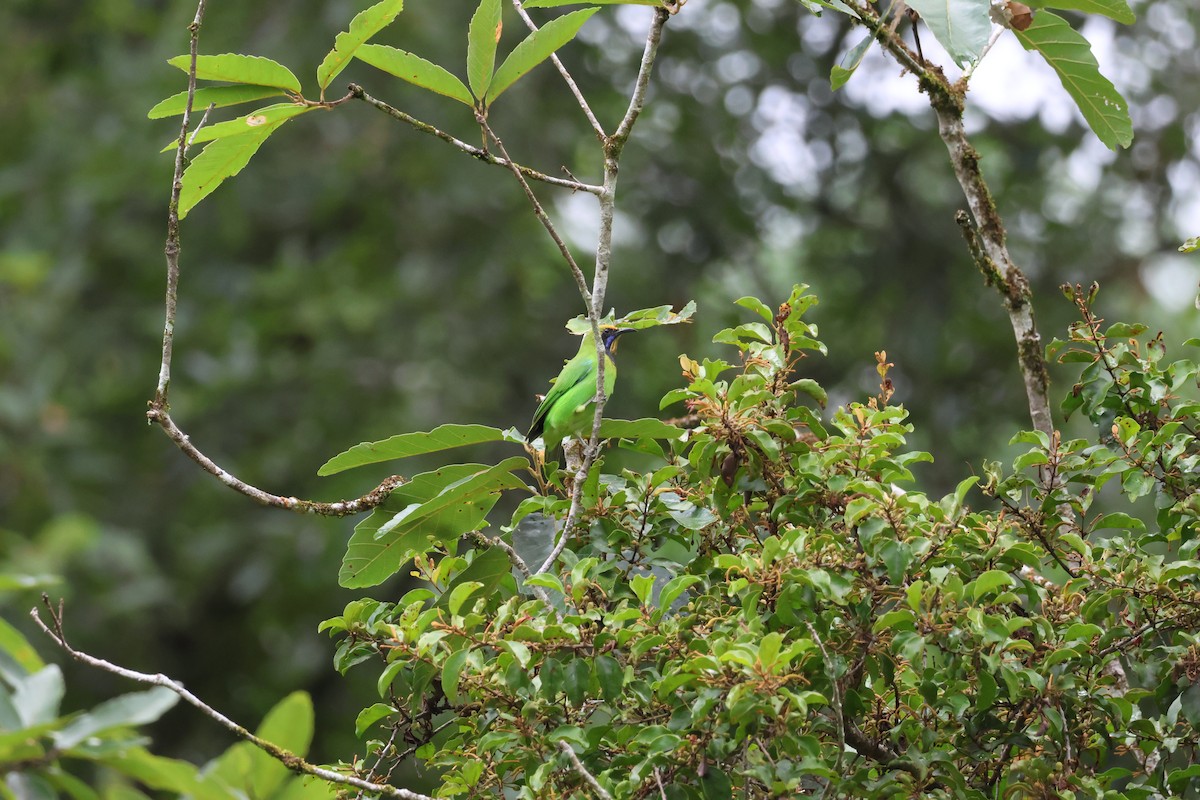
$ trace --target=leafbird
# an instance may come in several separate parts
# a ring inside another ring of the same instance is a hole
[[[595,340],[590,330],[583,337],[577,354],[567,362],[536,410],[526,438],[531,441],[542,435],[548,450],[556,446],[567,436],[581,436],[585,431],[590,432],[594,406],[591,401],[595,398],[598,367]],[[600,330],[605,353],[604,385],[605,395],[611,397],[615,386],[616,367],[613,355],[616,351],[618,338],[629,330],[606,326]]]

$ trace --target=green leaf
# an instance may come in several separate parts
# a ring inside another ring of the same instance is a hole
[[[193,109],[200,110],[207,109],[210,105],[220,108],[272,97],[284,95],[283,91],[277,87],[250,85],[249,84],[200,88],[195,91]],[[188,92],[184,91],[162,100],[148,112],[148,118],[157,119],[183,114],[186,108]]]
[[[348,31],[337,34],[333,49],[328,53],[317,69],[317,81],[323,97],[325,90],[336,76],[343,70],[358,49],[383,28],[392,23],[403,7],[403,0],[383,0],[357,14],[351,21]]]
[[[370,44],[360,47],[355,56],[366,63],[415,85],[456,100],[472,107],[475,101],[470,92],[460,79],[445,69],[413,54],[390,46]]]
[[[380,720],[386,717],[397,713],[396,709],[387,704],[381,703],[376,703],[362,710],[357,716],[355,726],[355,732],[357,737],[361,739],[366,730]]]
[[[466,581],[460,583],[453,588],[453,590],[446,593],[448,597],[447,608],[451,615],[457,615],[466,601],[473,593],[484,587],[482,583],[478,581]]]
[[[842,57],[839,64],[835,64],[832,68],[830,78],[831,88],[835,91],[841,88],[849,79],[860,64],[874,41],[874,34],[868,33],[863,39]]]
[[[458,688],[462,671],[470,651],[468,647],[464,648],[453,653],[447,658],[443,665],[441,679],[444,693],[451,704],[455,705],[459,703]]]
[[[816,380],[809,378],[802,378],[790,384],[789,388],[805,393],[814,399],[822,409],[826,407],[828,399],[827,394],[823,387]]]
[[[1125,0],[1031,0],[1026,4],[1033,8],[1053,8],[1100,14],[1123,24],[1131,24],[1135,22],[1135,15]]]
[[[549,8],[573,5],[593,5],[597,6],[608,5],[636,5],[660,7],[664,4],[659,0],[525,0],[524,8]]]
[[[196,78],[262,86],[275,87],[298,94],[302,92],[300,82],[288,68],[270,59],[264,57],[235,54],[223,54],[208,56],[198,56]],[[190,69],[191,60],[190,55],[181,55],[171,59],[167,62],[187,73]]]
[[[339,572],[339,584],[347,588],[362,588],[379,584],[392,575],[415,554],[427,552],[434,542],[452,542],[467,531],[479,529],[503,489],[525,487],[508,469],[528,462],[518,456],[494,467],[477,464],[453,465],[415,476],[411,482],[395,490],[386,502],[356,527]],[[390,524],[401,512],[406,515],[381,536],[378,532],[386,524]]]
[[[1111,149],[1129,146],[1134,135],[1126,101],[1101,72],[1087,40],[1060,17],[1047,11],[1042,11],[1035,15],[1032,25],[1024,31],[1014,31],[1025,50],[1038,52],[1057,73],[1064,87],[1075,102],[1088,124],[1101,141]]]
[[[657,419],[651,418],[644,418],[637,420],[626,420],[606,419],[602,420],[600,431],[601,439],[679,439],[687,432],[683,429],[676,427]]]
[[[306,692],[298,691],[290,694],[274,706],[266,715],[256,732],[259,737],[300,757],[307,755],[312,740],[314,728],[314,714],[311,698]],[[249,785],[244,784],[250,797],[269,797],[282,785],[289,773],[286,766],[265,752],[251,746],[248,757]]]
[[[504,437],[501,429],[475,424],[444,424],[428,432],[415,432],[396,435],[381,441],[360,443],[330,459],[316,472],[320,476],[327,476],[360,466],[487,442],[502,441]]]
[[[69,750],[88,738],[117,727],[142,725],[155,721],[178,701],[178,694],[165,687],[155,687],[145,691],[126,694],[104,702],[87,712],[76,717],[64,728],[53,735],[56,746],[62,750]]]
[[[202,787],[198,780],[196,767],[188,762],[157,756],[139,747],[130,747],[105,755],[104,765],[110,767],[152,789],[190,796],[200,800],[226,800],[229,794]]]
[[[533,32],[518,44],[495,72],[487,90],[486,104],[490,104],[517,80],[574,38],[582,26],[599,9],[586,9],[569,13],[545,23],[540,29]]]
[[[192,145],[234,136],[253,134],[265,128],[274,128],[291,118],[310,112],[315,107],[288,103],[280,103],[258,109],[237,119],[206,126],[198,130],[189,140]],[[178,142],[177,138],[163,148],[163,152],[176,149]]]
[[[1192,237],[1185,241],[1178,249],[1180,253],[1190,253],[1200,250],[1200,236]]]
[[[741,306],[750,310],[762,317],[767,324],[773,324],[774,320],[774,311],[760,300],[752,296],[745,296],[736,300],[735,304]]]
[[[1014,580],[1008,573],[1001,570],[988,570],[974,581],[973,598],[977,601],[985,595],[1002,587],[1014,585]]]
[[[60,703],[65,689],[61,670],[57,665],[51,664],[27,677],[16,686],[12,694],[11,701],[24,727],[31,727],[38,724],[50,722],[58,716]]]
[[[280,122],[273,125],[263,126],[250,133],[219,139],[210,144],[193,160],[184,173],[178,211],[180,219],[185,218],[190,210],[211,193],[227,179],[239,173],[246,165],[269,135],[284,123]]]
[[[989,40],[992,29],[989,0],[909,0],[908,6],[917,11],[935,37],[959,66],[978,60]]]
[[[0,648],[27,673],[32,674],[44,668],[44,663],[25,637],[15,628],[5,620],[0,617]]]
[[[624,670],[616,659],[607,655],[600,655],[595,658],[595,671],[604,699],[611,702],[620,696],[624,683]]]
[[[501,0],[481,0],[469,24],[468,38],[467,69],[469,86],[475,98],[481,101],[486,96],[493,74],[497,46],[502,31]]]

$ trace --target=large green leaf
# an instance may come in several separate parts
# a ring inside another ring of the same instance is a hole
[[[1133,11],[1125,0],[1029,0],[1028,5],[1033,8],[1053,8],[1100,14],[1123,24],[1132,24],[1136,18]]]
[[[647,438],[652,439],[679,439],[686,431],[655,418],[644,418],[637,420],[628,420],[606,419],[602,420],[600,431],[601,438],[608,439],[624,438],[629,439]]]
[[[470,92],[460,79],[445,69],[409,52],[383,45],[364,45],[355,54],[357,58],[381,70],[418,86],[459,101],[469,106],[474,105],[474,100]]]
[[[306,106],[293,103],[279,103],[256,110],[241,117],[212,125],[208,125],[198,130],[190,140],[190,144],[198,144],[228,137],[255,133],[266,127],[276,126],[282,122],[313,110],[314,106]],[[178,143],[178,138],[163,148],[162,152],[175,149]]]
[[[393,492],[385,503],[354,529],[339,574],[339,584],[348,588],[360,588],[376,585],[397,572],[403,564],[416,555],[428,551],[435,542],[451,542],[466,532],[478,529],[503,490],[509,488],[521,488],[525,485],[511,474],[511,470],[528,464],[524,458],[516,457],[493,467],[479,464],[458,464],[415,476],[413,480]],[[385,526],[390,526],[382,536],[378,531]],[[405,514],[401,520],[392,523],[399,514]]]
[[[1058,74],[1063,85],[1073,99],[1091,128],[1104,144],[1112,149],[1129,146],[1133,137],[1132,125],[1126,101],[1109,81],[1100,73],[1098,64],[1087,40],[1060,17],[1047,11],[1042,11],[1035,15],[1032,25],[1024,31],[1014,31],[1025,50],[1037,51]]]
[[[992,30],[989,0],[908,0],[908,5],[918,12],[930,30],[956,63],[963,65],[979,58],[987,44]]]
[[[206,786],[219,787],[232,792],[234,796],[257,797],[271,797],[290,773],[285,765],[248,742],[239,742],[226,750],[205,771],[203,781]],[[313,712],[311,700],[305,692],[295,692],[285,698],[269,711],[256,732],[259,737],[301,757],[307,754],[313,734]]]
[[[519,43],[495,72],[488,89],[486,103],[491,103],[517,80],[550,56],[557,50],[575,37],[581,26],[599,10],[594,8],[571,12],[548,22]]]
[[[105,765],[136,780],[149,788],[192,797],[196,800],[229,800],[226,793],[203,788],[198,779],[196,767],[188,762],[157,756],[139,747],[121,749],[105,755],[101,760]]]
[[[270,135],[287,122],[285,118],[280,121],[263,124],[244,134],[217,139],[211,143],[193,160],[184,173],[179,203],[179,218],[185,218],[188,212],[226,180],[240,172]]]
[[[223,81],[234,83],[275,87],[299,94],[301,90],[301,85],[295,75],[286,67],[265,57],[236,54],[223,54],[208,56],[198,56],[196,77],[200,79]],[[189,55],[182,55],[170,59],[168,63],[186,72],[190,70],[191,59]]]
[[[34,673],[44,668],[44,663],[25,637],[15,628],[0,617],[0,648],[17,664],[27,673]]]
[[[356,467],[469,445],[503,440],[504,436],[501,430],[487,426],[474,424],[444,424],[428,432],[415,432],[397,435],[381,441],[360,443],[330,459],[318,471],[318,476],[326,476]]]
[[[317,69],[317,81],[323,96],[325,90],[336,76],[340,73],[354,56],[355,51],[386,26],[392,23],[403,7],[403,0],[383,0],[360,12],[352,19],[348,31],[342,32],[336,36],[334,47],[327,55]]]
[[[179,696],[166,687],[154,687],[146,691],[130,693],[105,701],[89,711],[76,717],[65,727],[54,735],[55,745],[61,750],[67,750],[74,747],[86,739],[114,728],[141,725],[156,721],[159,717],[178,702]]]
[[[501,0],[480,0],[479,5],[471,20],[468,33],[467,73],[470,88],[475,98],[482,100],[486,94],[493,74],[497,45],[502,31],[501,8]]]
[[[283,91],[277,87],[252,85],[246,84],[200,88],[195,91],[193,108],[200,110],[213,106],[219,108],[271,97],[284,95]],[[148,119],[158,119],[183,114],[186,108],[188,92],[184,91],[162,100],[148,112]]]
[[[18,714],[23,725],[27,727],[48,722],[56,718],[65,687],[61,671],[57,665],[51,664],[28,676],[15,686],[12,696],[12,703]]]

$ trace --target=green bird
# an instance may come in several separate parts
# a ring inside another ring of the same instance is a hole
[[[544,438],[548,451],[568,436],[578,435],[590,429],[592,418],[592,401],[595,395],[598,369],[595,339],[590,331],[584,335],[577,354],[566,363],[535,412],[527,437],[531,441],[540,436]],[[616,378],[616,364],[612,357],[616,350],[618,338],[629,330],[610,327],[600,329],[605,352],[604,387],[606,397],[612,397]]]

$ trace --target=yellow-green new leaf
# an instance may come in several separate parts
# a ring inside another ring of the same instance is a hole
[[[550,56],[558,49],[573,39],[583,24],[599,10],[594,8],[569,13],[548,22],[538,30],[533,32],[517,45],[496,71],[489,86],[485,103],[489,104],[521,77]]]
[[[240,172],[271,133],[284,123],[280,122],[260,127],[251,133],[219,139],[211,143],[189,165],[183,176],[178,211],[181,220],[202,200],[211,193],[224,181]]]
[[[202,111],[210,106],[217,108],[283,95],[283,91],[276,87],[245,84],[203,88],[197,89],[194,96],[193,109]],[[184,91],[160,101],[146,114],[151,120],[184,114],[186,107],[188,93]]]
[[[468,33],[467,71],[470,89],[475,98],[482,100],[487,93],[493,74],[497,46],[502,30],[501,9],[501,0],[481,0],[479,5],[471,20]]]
[[[1124,24],[1133,24],[1136,19],[1134,13],[1125,0],[1029,0],[1028,5],[1033,8],[1052,8],[1077,11],[1087,13],[1097,13]]]
[[[317,68],[317,81],[322,94],[332,81],[345,67],[354,56],[355,51],[386,26],[392,23],[403,7],[403,0],[384,0],[360,12],[352,19],[348,31],[342,32],[336,36],[334,47]]]
[[[388,46],[369,44],[359,48],[355,55],[361,61],[418,86],[459,101],[472,107],[475,101],[470,92],[460,79],[445,69],[409,52]]]
[[[295,75],[286,67],[265,57],[236,54],[222,54],[197,57],[197,79],[224,81],[234,83],[276,87],[290,92],[301,93],[301,86]],[[170,59],[168,63],[186,72],[190,70],[191,59],[189,55],[182,55]]]
[[[1127,103],[1110,81],[1103,76],[1086,38],[1072,28],[1068,22],[1059,16],[1043,10],[1035,15],[1032,25],[1024,31],[1013,31],[1025,49],[1038,52],[1057,73],[1064,87],[1075,102],[1088,124],[1101,141],[1111,149],[1129,146],[1134,136]]]
[[[306,106],[293,103],[279,103],[258,110],[233,120],[206,126],[195,132],[190,141],[192,145],[229,137],[254,133],[264,128],[276,126],[289,119],[313,110],[315,106]],[[179,143],[177,138],[159,152],[164,152],[175,149]]]

